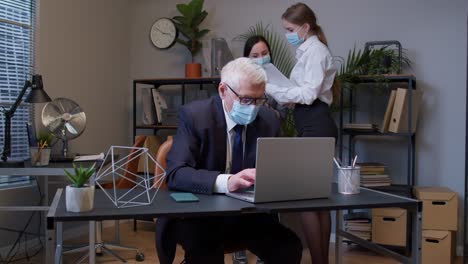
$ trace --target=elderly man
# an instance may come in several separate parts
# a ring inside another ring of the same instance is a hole
[[[179,126],[171,149],[167,157],[167,184],[170,189],[205,194],[233,192],[240,189],[249,187],[255,183],[255,174],[256,142],[258,137],[273,137],[279,135],[279,122],[273,111],[262,105],[266,102],[265,91],[266,74],[262,68],[247,58],[240,58],[228,63],[221,71],[221,82],[218,88],[219,95],[182,106],[179,115]],[[250,214],[252,215],[202,217],[178,219],[162,219],[156,228],[158,253],[168,253],[168,248],[163,244],[172,241],[181,244],[185,251],[186,262],[192,264],[224,263],[224,250],[246,248],[261,258],[266,264],[273,263],[300,263],[302,248],[299,240],[293,232],[280,224],[274,216],[266,214]],[[161,264],[166,261],[160,257]],[[168,254],[173,254],[173,248]]]

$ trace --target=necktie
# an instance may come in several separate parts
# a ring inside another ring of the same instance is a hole
[[[232,150],[231,172],[231,174],[235,174],[242,170],[243,168],[243,145],[242,138],[243,126],[237,124],[234,128],[234,132],[235,132]]]

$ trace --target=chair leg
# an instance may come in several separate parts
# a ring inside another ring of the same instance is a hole
[[[137,220],[135,219],[133,219],[133,227],[135,233],[137,230]]]
[[[102,250],[106,253],[121,261],[123,263],[127,263],[127,261],[108,248],[107,246],[102,246]]]
[[[120,243],[120,233],[119,222],[120,224],[119,220],[115,220],[114,223],[114,229],[115,227],[114,235],[115,243],[118,244]]]
[[[136,251],[134,252],[139,253],[139,250],[137,248],[125,246],[112,244],[108,243],[104,243],[103,247],[105,247],[110,250],[125,250]]]
[[[96,221],[96,245],[98,245],[102,244],[103,240],[102,239],[102,221]],[[101,247],[96,247],[96,254],[101,255],[102,253]]]

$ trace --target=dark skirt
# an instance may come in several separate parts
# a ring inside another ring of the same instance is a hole
[[[330,114],[329,105],[317,99],[310,105],[296,104],[294,110],[293,116],[294,116],[295,127],[299,137],[333,137],[337,140],[338,134],[338,130],[336,125]]]

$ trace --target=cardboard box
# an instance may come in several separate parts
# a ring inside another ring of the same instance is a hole
[[[457,231],[458,198],[457,193],[445,187],[414,187],[415,197],[423,202],[422,221],[422,229],[431,230],[444,230]]]
[[[385,245],[401,246],[406,246],[407,226],[407,211],[403,209],[397,208],[383,208],[381,209],[372,209],[372,242]]]
[[[455,232],[451,231],[431,230],[422,230],[422,263],[427,264],[442,264],[440,263],[448,264],[453,262],[455,254],[455,244],[456,246],[455,237],[456,237]]]

